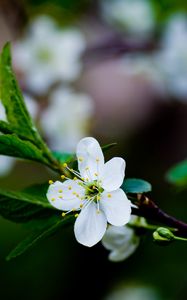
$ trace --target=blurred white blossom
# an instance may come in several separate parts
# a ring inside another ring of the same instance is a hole
[[[14,62],[18,70],[23,71],[27,87],[36,93],[40,94],[44,93],[53,83],[60,81],[67,81],[67,82],[75,80],[80,73],[82,65],[80,58],[85,48],[85,41],[84,37],[80,31],[74,28],[61,29],[54,21],[54,20],[47,16],[40,16],[33,21],[27,31],[24,38],[16,43],[14,46]]]
[[[120,61],[120,67],[123,72],[128,75],[133,76],[140,76],[154,84],[155,86],[156,87],[163,91],[164,89],[163,81],[163,77],[157,64],[157,61],[155,60],[155,56],[154,54],[134,53],[130,53],[132,54],[127,54],[123,56],[123,57]]]
[[[106,300],[160,300],[162,299],[157,291],[158,290],[156,290],[149,286],[137,284],[131,285],[133,284],[129,285],[124,285],[120,287],[118,287],[109,294],[105,299]]]
[[[94,110],[94,105],[93,101],[90,96],[82,93],[77,93],[68,88],[60,87],[51,94],[50,101],[49,105],[43,113],[41,117],[41,125],[44,132],[48,138],[51,148],[58,151],[74,151],[76,145],[80,139],[87,135],[89,127]]]
[[[122,226],[118,227],[114,226],[109,226],[102,240],[102,243],[105,248],[111,251],[109,255],[109,260],[116,262],[121,261],[126,259],[135,252],[135,251],[139,245],[140,241],[140,237],[136,235],[134,229],[129,227],[128,225],[126,226]],[[145,225],[146,223],[145,219],[135,216],[131,216],[131,220],[130,220],[129,224],[139,224]]]
[[[101,6],[103,15],[107,22],[126,32],[130,35],[135,36],[138,38],[145,38],[151,34],[154,28],[155,22],[154,16],[154,12],[152,7],[150,1],[146,0],[103,0]]]
[[[172,17],[169,21],[167,25],[161,41],[161,47],[160,51],[156,54],[157,64],[164,79],[166,86],[167,90],[176,97],[182,100],[187,100],[187,15],[180,13],[182,14],[177,14]]]

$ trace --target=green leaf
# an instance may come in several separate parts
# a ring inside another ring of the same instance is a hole
[[[3,49],[2,53],[0,57],[0,98],[5,108],[8,122],[14,126],[14,131],[25,136],[30,139],[35,140],[35,129],[34,125],[25,105],[23,97],[18,85],[12,69],[11,64],[10,44],[8,42]]]
[[[6,112],[7,122],[0,120],[0,132],[4,133],[4,135],[0,135],[0,154],[3,154],[23,158],[34,160],[45,164],[53,169],[58,170],[59,168],[58,162],[56,160],[52,155],[50,151],[40,136],[34,125],[26,107],[21,91],[16,80],[16,78],[12,69],[11,63],[10,44],[8,43],[4,47],[0,56],[0,101],[2,101],[4,107]]]
[[[183,160],[185,161],[180,162],[170,169],[166,175],[166,177],[168,181],[177,185],[181,185],[182,186],[187,185],[187,160]]]
[[[122,184],[122,189],[127,193],[136,193],[134,194],[141,193],[146,193],[151,191],[152,189],[152,187],[150,183],[144,180],[140,179],[128,178],[130,179],[125,179],[123,185]]]
[[[103,151],[104,152],[105,152],[117,145],[117,143],[112,143],[105,145],[101,147]]]
[[[0,189],[0,215],[5,218],[15,222],[27,222],[34,219],[38,219],[48,217],[56,214],[56,210],[51,206],[46,197],[47,187],[45,193],[43,189],[43,191],[39,192],[39,187],[37,192],[30,194],[29,189],[23,192],[17,192],[7,191]]]
[[[22,140],[16,135],[14,134],[8,134],[4,135],[0,135],[0,154],[16,157],[21,158],[32,160],[45,163],[46,164],[48,164],[48,160],[44,157],[42,150],[39,149],[33,144],[30,141]]]
[[[55,151],[52,152],[52,153],[55,158],[60,162],[60,164],[72,162],[74,159],[75,161],[75,154],[73,153],[63,153]]]
[[[63,227],[65,227],[73,222],[74,218],[73,216],[68,216],[64,218],[63,218],[59,216],[57,217],[52,217],[48,219],[44,226],[43,226],[35,231],[29,235],[21,242],[17,245],[15,249],[13,249],[7,257],[8,258],[5,259],[10,260],[22,254],[33,246],[47,237],[53,234],[58,230]]]

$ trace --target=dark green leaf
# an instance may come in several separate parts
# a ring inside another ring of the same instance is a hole
[[[47,217],[56,213],[56,211],[49,203],[46,197],[46,193],[42,192],[41,195],[39,192],[34,194],[29,194],[29,191],[21,192],[13,192],[7,191],[0,189],[0,215],[7,219],[17,222],[26,222],[35,219]]]
[[[67,218],[63,218],[59,216],[54,216],[50,218],[49,218],[45,224],[45,225],[35,231],[26,237],[22,242],[17,245],[15,249],[13,249],[6,259],[9,260],[14,258],[22,254],[27,250],[34,246],[35,244],[49,236],[53,234],[58,230],[61,228],[66,226],[72,223],[74,219],[74,217],[70,216],[65,217]]]
[[[128,178],[130,179],[125,179],[123,185],[122,184],[122,189],[127,193],[135,193],[135,194],[139,193],[143,193],[150,192],[152,189],[152,187],[150,183],[144,180],[140,179]]]
[[[187,185],[187,160],[185,160],[177,164],[169,170],[169,171],[166,175],[168,181],[177,185],[182,185],[180,186]]]

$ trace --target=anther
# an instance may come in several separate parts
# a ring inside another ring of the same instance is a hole
[[[98,202],[101,198],[98,194],[97,197]]]
[[[68,190],[72,190],[72,187],[70,186],[69,185]]]
[[[67,163],[64,163],[63,166],[65,168],[67,168]]]
[[[84,158],[80,157],[77,159],[81,162],[84,160],[82,159]]]
[[[52,198],[51,201],[55,201],[55,198]]]
[[[65,217],[66,213],[63,212],[62,215],[62,217]]]
[[[100,210],[97,210],[96,213],[99,214],[100,214]]]
[[[75,214],[75,218],[76,218],[80,215],[78,214],[79,213]]]
[[[77,177],[74,177],[73,180],[76,181],[77,179]]]
[[[98,173],[94,173],[94,174],[97,178],[98,174]]]
[[[57,192],[61,193],[64,191],[60,190]]]
[[[80,208],[84,207],[83,206],[83,204],[80,204]]]
[[[61,179],[65,179],[65,175],[61,175]]]
[[[110,194],[108,194],[107,197],[110,198],[113,196]]]
[[[61,196],[58,197],[61,199],[63,199],[63,197]]]
[[[96,158],[96,162],[99,162],[99,158]]]
[[[49,183],[50,185],[54,183],[53,180],[49,180]]]

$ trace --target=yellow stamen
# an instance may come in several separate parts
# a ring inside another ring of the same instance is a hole
[[[64,191],[60,190],[59,189],[59,193],[62,193]]]
[[[61,175],[61,179],[65,179],[65,175]]]
[[[98,202],[101,198],[98,194],[97,197]]]
[[[74,177],[73,180],[76,181],[77,179],[77,177]]]
[[[98,173],[94,173],[94,174],[97,178],[98,174]]]
[[[100,161],[99,158],[96,158],[96,162],[99,162]]]
[[[67,168],[67,163],[64,163],[63,166],[65,168]]]
[[[84,207],[83,206],[83,204],[80,204],[80,208]]]
[[[96,213],[99,214],[100,214],[100,210],[97,210]]]
[[[61,199],[63,199],[63,197],[61,196],[58,197]]]
[[[110,198],[113,196],[110,194],[108,194],[107,197]]]
[[[83,157],[79,157],[78,159],[81,163],[83,161]]]
[[[54,183],[53,180],[49,180],[49,183],[50,185]]]
[[[69,185],[68,190],[72,190],[72,187],[70,186]]]
[[[62,215],[62,217],[65,217],[66,213],[63,212]]]
[[[79,213],[75,214],[75,218],[76,218],[80,215],[78,214]]]
[[[55,201],[55,198],[52,198],[51,201]]]

